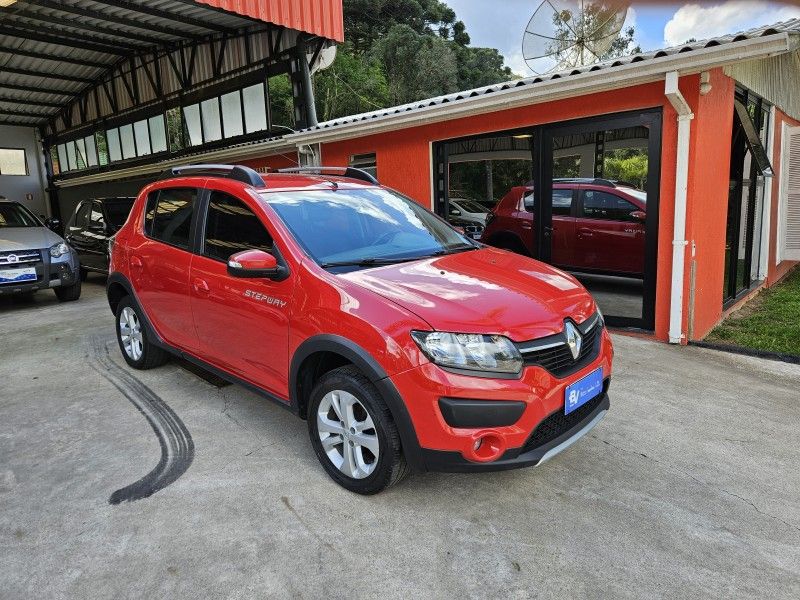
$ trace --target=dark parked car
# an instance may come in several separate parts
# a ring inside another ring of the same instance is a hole
[[[614,182],[602,179],[554,179],[552,195],[552,264],[573,271],[642,277],[644,265],[646,193],[622,182]],[[532,256],[536,232],[533,226],[534,191],[532,186],[519,186],[511,189],[498,203],[490,215],[481,239],[483,243]]]
[[[129,215],[135,199],[131,197],[112,197],[85,200],[79,203],[68,222],[65,231],[65,239],[77,252],[80,262],[81,276],[84,280],[88,272],[108,273],[109,258],[108,253],[109,238],[115,234],[124,224]]]

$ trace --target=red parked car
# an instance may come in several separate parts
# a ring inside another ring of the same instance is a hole
[[[600,179],[556,179],[553,184],[552,223],[552,249],[551,262],[558,267],[574,271],[618,275],[642,278],[644,270],[646,203],[646,194],[631,186]],[[484,243],[528,255],[534,255],[535,236],[533,224],[534,194],[532,186],[519,186],[511,189],[498,203],[490,215],[481,239]]]
[[[246,167],[202,166],[174,168],[170,176],[142,189],[130,217],[114,239],[108,288],[120,348],[129,366],[142,369],[158,366],[173,353],[281,404],[307,420],[311,443],[325,470],[338,484],[361,494],[375,493],[400,480],[409,470],[493,470],[540,464],[564,449],[592,428],[607,412],[613,349],[601,315],[590,295],[573,277],[526,257],[477,244],[416,203],[380,185],[367,173],[351,169],[318,169],[260,175]]]

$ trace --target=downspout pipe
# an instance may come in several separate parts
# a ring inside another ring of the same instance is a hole
[[[679,76],[677,71],[666,72],[665,83],[665,95],[677,113],[677,149],[674,206],[674,227],[670,307],[669,342],[673,344],[681,344],[685,337],[682,329],[683,317],[683,304],[685,256],[688,243],[686,239],[686,219],[691,121],[694,117],[691,108],[679,90]]]

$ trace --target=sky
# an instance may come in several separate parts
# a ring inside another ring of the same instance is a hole
[[[635,41],[646,51],[680,44],[691,38],[700,40],[765,25],[800,16],[800,5],[785,4],[763,0],[717,0],[712,2],[688,3],[679,2],[660,4],[633,2],[628,11],[626,25],[634,25],[636,32]],[[473,45],[497,48],[515,73],[522,75],[531,75],[522,55],[522,35],[534,11],[541,4],[541,0],[444,0],[465,23]],[[558,5],[560,0],[551,0],[552,4]]]

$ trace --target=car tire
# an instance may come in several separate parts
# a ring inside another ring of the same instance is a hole
[[[153,344],[148,338],[148,332],[141,315],[141,310],[130,296],[125,296],[118,304],[116,314],[116,331],[118,343],[124,359],[131,367],[141,370],[146,370],[163,365],[168,359],[168,354],[161,348]]]
[[[54,292],[57,297],[59,302],[75,301],[79,299],[81,294],[81,282],[79,278],[75,283],[71,285],[54,288]]]
[[[87,280],[88,276],[88,272],[84,267],[80,267],[79,271],[80,275],[80,279],[83,283]]]
[[[312,445],[321,464],[331,478],[343,487],[355,493],[366,495],[375,494],[399,482],[408,475],[409,469],[403,455],[399,433],[386,404],[378,391],[368,378],[355,367],[347,366],[335,369],[322,376],[312,390],[308,410],[308,427]]]

